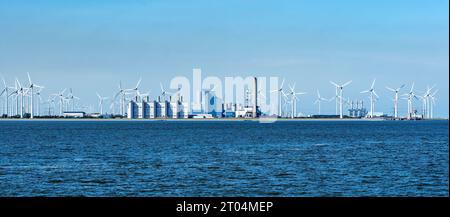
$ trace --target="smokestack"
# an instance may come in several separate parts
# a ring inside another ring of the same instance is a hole
[[[257,83],[257,79],[258,78],[254,77],[254,81],[253,98],[253,118],[256,118],[257,116],[257,102],[258,104],[257,99],[258,99],[257,94],[258,90]]]
[[[161,98],[162,97],[158,96],[158,102],[161,102]]]

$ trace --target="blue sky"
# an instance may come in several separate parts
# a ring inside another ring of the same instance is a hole
[[[139,77],[143,77],[142,90],[151,90],[154,98],[159,92],[159,81],[168,83],[172,77],[182,75],[190,77],[193,66],[202,68],[204,76],[279,76],[297,84],[297,90],[309,92],[300,100],[299,111],[313,114],[317,109],[313,103],[318,88],[325,97],[334,96],[334,88],[329,84],[329,80],[340,82],[354,80],[345,92],[346,96],[367,101],[367,97],[359,92],[368,88],[373,78],[377,78],[376,90],[380,97],[375,110],[388,112],[392,110],[392,95],[384,87],[415,83],[418,90],[424,90],[426,86],[436,84],[439,90],[435,115],[448,118],[449,43],[448,1],[284,1],[238,0],[216,1],[207,0],[177,1],[82,1],[14,1],[0,0],[0,72],[12,84],[14,76],[24,81],[28,70],[37,83],[46,86],[46,94],[54,93],[63,88],[72,87],[83,103],[97,105],[96,90],[103,95],[113,95],[120,79],[127,86],[133,86]],[[334,103],[322,105],[322,112],[334,114]],[[399,113],[406,112],[406,102],[402,100]]]

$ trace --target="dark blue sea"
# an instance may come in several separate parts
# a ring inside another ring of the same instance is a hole
[[[280,121],[270,124],[263,124],[252,121],[36,121],[0,121],[0,196],[449,196],[449,150],[448,121]]]

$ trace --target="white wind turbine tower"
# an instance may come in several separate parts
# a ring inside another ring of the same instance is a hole
[[[30,118],[34,118],[34,109],[33,111],[34,103],[33,98],[34,93],[34,89],[35,87],[40,88],[45,88],[42,86],[40,86],[33,83],[31,79],[30,75],[27,71],[28,80],[29,82],[29,86],[28,88],[30,92],[31,90],[30,95],[30,100],[31,98],[30,107]]]
[[[66,97],[63,95],[66,90],[65,88],[64,90],[60,92],[57,94],[51,94],[59,98],[60,109],[59,114],[61,117],[63,114],[63,110],[64,100],[66,100]]]
[[[75,99],[79,100],[80,98],[73,95],[73,92],[71,87],[70,90],[69,94],[66,98],[68,101],[70,108],[71,106],[71,111],[74,111],[74,103],[75,105],[74,101]]]
[[[20,118],[23,118],[24,114],[24,98],[25,92],[27,89],[22,87],[22,86],[17,78],[16,77],[16,82],[18,86],[17,93],[18,94],[19,94],[21,98],[20,102],[21,100],[20,107]]]
[[[342,85],[339,85],[332,81],[329,82],[334,85],[339,91],[339,113],[341,120],[343,117],[343,101],[342,103],[343,97],[342,99],[343,95],[343,88],[351,83],[352,82],[351,80],[347,82]]]
[[[417,97],[414,92],[413,90],[414,88],[414,82],[413,82],[409,92],[407,94],[403,94],[403,96],[407,96],[408,97],[403,99],[406,99],[408,102],[408,119],[410,119],[413,112],[413,107],[412,102],[413,98],[417,98]]]
[[[379,97],[376,93],[374,89],[374,86],[376,79],[374,79],[371,86],[369,90],[362,91],[361,93],[370,93],[370,118],[373,118],[374,116],[373,114],[374,110],[375,102],[375,97],[379,98]]]
[[[318,104],[318,113],[320,116],[321,112],[321,102],[324,101],[329,101],[329,100],[322,97],[321,96],[319,92],[319,90],[317,90],[317,98],[314,103],[314,104]]]
[[[41,88],[36,92],[36,96],[38,96],[37,101],[38,99],[37,104],[37,113],[39,117],[41,113],[40,112],[40,108],[42,99],[41,96],[41,92],[43,88],[44,87]]]
[[[97,95],[99,100],[100,114],[101,116],[103,113],[103,104],[104,100],[108,99],[108,97],[103,97],[99,95],[101,94],[97,93],[95,94]]]
[[[295,88],[296,84],[294,82],[294,84],[291,88],[290,84],[289,87],[291,92],[287,93],[291,96],[292,105],[291,106],[291,118],[295,118],[297,115],[297,95],[302,95],[307,93],[303,92],[295,92]]]
[[[289,100],[288,95],[286,95],[285,91],[280,92],[282,93],[282,98],[283,96],[284,101],[282,101],[283,105],[283,110],[282,108],[280,116],[283,117],[288,117],[288,111],[287,113],[288,107],[289,102],[290,104]]]
[[[120,115],[123,116],[124,114],[124,108],[125,100],[126,90],[122,88],[121,81],[119,81],[119,90],[115,95],[113,98],[114,102],[116,100],[119,95],[120,97],[120,104],[119,102],[120,110],[119,108],[120,112]],[[111,105],[114,106],[114,104]]]
[[[283,78],[280,88],[279,88],[275,90],[271,90],[270,93],[277,92],[278,92],[279,96],[279,100],[278,104],[279,106],[278,110],[278,114],[281,118],[282,114],[282,96],[285,95],[283,91],[283,87],[285,80],[284,78]]]
[[[1,91],[0,96],[5,95],[5,108],[6,116],[8,117],[10,116],[9,111],[9,90],[11,90],[14,88],[12,87],[7,86],[6,82],[2,76],[3,83],[4,85],[4,89]]]
[[[13,103],[11,106],[11,113],[15,115],[11,115],[14,116],[15,116],[19,114],[19,110],[18,112],[19,107],[19,103],[18,99],[19,95],[19,91],[17,86],[17,82],[15,81],[14,87],[11,89],[15,90],[9,94],[8,97],[11,97],[9,96],[15,95],[16,102],[15,105],[16,103],[15,107]],[[15,108],[15,113],[14,110],[14,106]]]
[[[423,97],[424,102],[423,113],[424,117],[431,118],[431,95],[432,95],[431,91],[435,86],[434,84],[431,88],[427,86],[427,91],[426,89],[425,93]]]
[[[402,88],[406,85],[404,84],[399,87],[395,89],[389,87],[385,87],[389,90],[395,93],[394,100],[394,117],[397,118],[398,118],[398,94],[401,88]]]
[[[120,115],[123,116],[125,115],[125,102],[126,94],[130,91],[132,91],[137,90],[139,85],[141,81],[141,79],[140,79],[137,84],[135,88],[129,89],[123,89],[122,87],[121,80],[119,83],[119,90],[115,95],[113,98],[114,102],[116,100],[119,95],[120,97]],[[113,103],[112,105],[114,105]]]
[[[430,96],[430,100],[431,98],[430,105],[430,117],[432,120],[433,116],[433,108],[436,102],[436,98],[435,95],[437,94],[438,90],[437,90],[432,94]]]
[[[48,116],[52,116],[52,111],[56,110],[55,109],[55,101],[54,97],[55,99],[54,95],[52,98],[52,96],[48,96],[47,102],[48,104]]]

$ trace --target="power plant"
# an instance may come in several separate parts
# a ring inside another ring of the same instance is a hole
[[[313,103],[318,106],[317,113],[310,115],[302,114],[300,104],[307,103],[298,97],[308,93],[295,91],[296,83],[289,85],[289,92],[284,89],[285,78],[279,87],[268,92],[277,94],[278,104],[276,110],[269,113],[263,111],[263,101],[261,97],[265,98],[264,91],[259,88],[260,84],[257,77],[251,77],[244,90],[244,102],[227,102],[216,94],[216,87],[194,91],[200,100],[198,104],[184,101],[182,93],[182,88],[178,88],[174,93],[168,92],[160,82],[161,93],[154,99],[150,99],[150,92],[140,93],[141,78],[133,88],[124,88],[121,81],[119,81],[118,89],[112,97],[108,97],[95,93],[98,100],[98,111],[92,106],[82,106],[76,103],[81,99],[74,95],[73,88],[66,88],[56,93],[48,94],[47,102],[42,100],[42,93],[45,88],[33,82],[29,73],[27,73],[28,85],[24,86],[16,77],[13,86],[8,85],[6,80],[2,77],[3,85],[0,94],[2,113],[1,118],[58,118],[62,117],[71,118],[117,118],[140,119],[182,119],[193,118],[197,119],[212,118],[258,118],[262,116],[274,116],[280,118],[306,118],[310,117],[351,118],[425,119],[432,119],[438,90],[434,90],[434,86],[426,88],[422,95],[417,95],[414,90],[414,82],[410,87],[409,92],[402,94],[402,99],[407,101],[406,115],[400,116],[399,99],[400,90],[406,85],[402,85],[395,89],[389,87],[385,88],[394,93],[392,116],[375,111],[375,104],[379,97],[375,90],[375,78],[368,90],[361,91],[361,94],[369,93],[369,109],[364,108],[364,100],[356,100],[344,99],[343,89],[353,81],[349,81],[340,85],[332,81],[329,82],[334,86],[335,96],[329,99],[321,96],[317,89],[317,97]],[[322,114],[323,103],[327,103],[335,100],[336,114]],[[421,109],[417,109],[414,105],[414,101],[421,101]],[[348,115],[344,115],[344,106],[348,111]],[[104,105],[109,102],[109,107]]]

